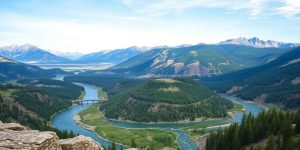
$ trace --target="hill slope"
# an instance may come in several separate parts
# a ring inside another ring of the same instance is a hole
[[[72,105],[70,101],[71,100],[78,98],[84,89],[77,85],[67,82],[62,81],[46,80],[24,80],[19,82],[23,84],[23,86],[20,86],[8,84],[0,84],[0,120],[4,122],[18,122],[35,129],[42,129],[46,126],[45,121],[48,121],[53,114]]]
[[[296,107],[300,106],[300,48],[296,48],[291,51],[284,54],[271,62],[264,65],[235,72],[231,73],[225,74],[221,76],[210,79],[204,79],[205,84],[221,92],[226,92],[230,94],[235,94],[240,97],[244,99],[253,100],[258,100],[263,101],[267,103],[275,103],[283,105],[286,107]]]
[[[143,83],[142,83],[128,91],[113,96],[99,108],[104,111],[106,117],[111,118],[128,120],[140,122],[149,122],[172,121],[177,121],[189,119],[192,120],[209,117],[214,118],[219,118],[228,116],[226,110],[233,107],[232,103],[218,96],[213,92],[189,79],[151,79]]]
[[[116,72],[122,72],[143,75],[168,76],[168,75],[187,76],[204,76],[217,75],[237,70],[255,66],[265,63],[277,57],[290,49],[270,48],[256,48],[247,46],[239,45],[195,45],[193,46],[188,46],[173,48],[159,48],[148,51],[134,57],[109,69]]]
[[[35,46],[27,44],[24,45],[15,45],[3,47],[0,47],[0,55],[1,55],[15,61],[26,63],[50,63],[65,62],[69,60],[55,55],[49,52]]]
[[[45,70],[40,68],[36,66],[24,64],[23,63],[15,62],[4,57],[0,56],[0,81],[3,81],[15,79],[32,78],[48,78],[53,77],[58,73],[63,73],[63,71],[59,69],[55,69]]]

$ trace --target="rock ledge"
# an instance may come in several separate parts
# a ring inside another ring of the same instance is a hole
[[[23,126],[19,124],[15,123],[3,123],[5,124],[0,124],[0,149],[3,150],[15,149],[30,150],[83,150],[81,149],[90,150],[103,150],[103,148],[96,142],[91,139],[91,138],[83,136],[79,136],[72,138],[59,140],[58,137],[55,132],[48,132],[50,131],[43,132],[36,130],[28,130]]]

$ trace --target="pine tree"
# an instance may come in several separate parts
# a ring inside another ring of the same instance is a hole
[[[276,142],[276,149],[279,150],[281,149],[281,135],[278,135]]]
[[[155,150],[154,147],[153,142],[150,146],[150,150]]]
[[[137,146],[136,141],[135,143],[135,139],[132,139],[131,142],[131,148],[136,148]]]
[[[275,144],[275,140],[273,135],[272,134],[269,138],[269,139],[266,146],[266,150],[275,150],[276,146]]]
[[[293,131],[292,125],[289,120],[286,120],[284,126],[283,133],[283,137],[281,150],[292,150],[293,148],[293,143],[292,139]]]
[[[259,144],[256,148],[256,150],[264,150],[263,146]]]
[[[296,114],[295,121],[296,125],[295,130],[295,132],[299,134],[300,132],[300,110],[298,110]]]
[[[4,102],[3,101],[2,95],[0,93],[0,103]]]
[[[116,150],[116,145],[114,141],[113,141],[112,145],[111,150]]]

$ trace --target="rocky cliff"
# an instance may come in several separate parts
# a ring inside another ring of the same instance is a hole
[[[15,123],[6,123],[2,124],[0,121],[0,149],[3,150],[15,149],[30,150],[83,150],[81,149],[90,150],[103,150],[103,148],[96,142],[91,139],[91,138],[83,136],[78,136],[73,138],[67,139],[63,139],[59,140],[57,135],[53,132],[49,132],[47,131],[43,132],[36,130],[28,130],[23,126],[19,124]]]

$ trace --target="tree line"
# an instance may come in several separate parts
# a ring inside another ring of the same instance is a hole
[[[59,138],[68,138],[76,136],[72,131],[61,131],[48,125],[47,121],[50,121],[50,117],[55,113],[61,110],[70,106],[71,104],[70,99],[65,99],[53,93],[48,93],[45,89],[29,86],[21,86],[9,84],[0,85],[0,91],[7,94],[4,98],[0,93],[0,120],[5,123],[6,122],[17,122],[25,126],[35,129],[43,131],[51,131],[56,132]],[[17,103],[22,105],[27,110],[20,109]],[[78,91],[79,96],[81,91],[77,89]],[[58,91],[63,89],[57,89]],[[10,89],[13,92],[9,92]]]
[[[253,114],[244,114],[244,115],[240,124],[236,123],[233,124],[229,127],[223,130],[213,131],[208,137],[206,143],[206,150],[238,150],[245,149],[245,146],[259,142],[264,139],[268,139],[266,146],[259,145],[255,147],[254,145],[249,148],[255,150],[253,149],[282,150],[292,150],[299,146],[295,144],[292,137],[296,134],[300,134],[300,111],[292,113],[288,112],[286,113],[275,109],[269,110],[271,111],[261,113],[255,118]]]

